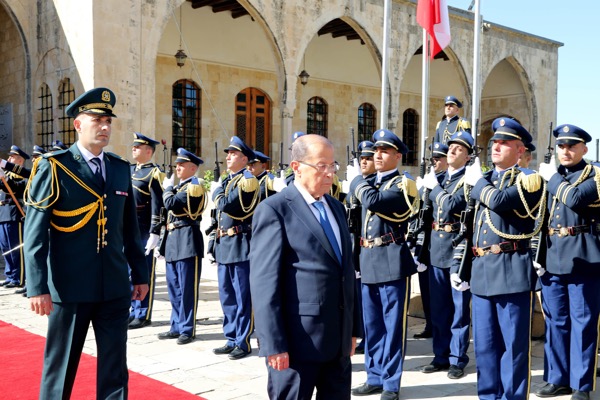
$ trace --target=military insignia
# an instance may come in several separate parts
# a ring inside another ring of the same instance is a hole
[[[81,159],[81,156],[79,155],[75,155],[74,158],[77,162],[78,161]]]
[[[104,92],[103,90],[101,97],[102,101],[106,102],[110,102],[111,98],[110,92],[105,90]]]
[[[123,196],[127,197],[128,195],[128,193],[123,191],[115,191],[115,194],[119,196]]]
[[[505,120],[503,119],[501,119],[499,123],[500,126],[505,126]]]
[[[230,143],[233,143],[234,142],[234,138],[233,137],[230,139]]]
[[[434,147],[436,148],[436,149],[440,147],[439,143],[436,143]]]
[[[458,137],[462,136],[462,132],[459,132],[457,135]]]
[[[384,132],[380,132],[379,136],[382,137],[386,136],[385,135],[385,133]]]
[[[569,131],[569,126],[564,126],[563,128],[563,132],[568,133]]]

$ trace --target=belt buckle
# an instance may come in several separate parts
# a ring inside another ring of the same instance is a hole
[[[553,236],[555,232],[555,228],[550,227],[549,229],[548,227],[548,234],[549,236]]]
[[[448,233],[452,232],[452,225],[450,224],[448,224],[444,226],[444,230],[447,234]]]
[[[381,246],[383,243],[383,241],[381,237],[376,237],[378,238],[373,239],[373,246],[376,247]]]
[[[167,223],[167,230],[171,231],[175,229],[175,227],[173,223],[169,223],[168,225]]]
[[[432,229],[436,231],[440,230],[439,229],[439,224],[438,224],[434,222],[433,224],[432,222]]]
[[[571,233],[569,233],[569,228],[565,227],[561,227],[559,230],[558,236],[561,237],[567,236]]]
[[[483,248],[477,247],[476,250],[477,255],[480,256],[484,256],[485,254],[485,250]]]
[[[226,230],[226,232],[227,236],[231,236],[230,237],[235,235],[236,233],[235,227],[231,227]]]
[[[490,246],[490,249],[489,249],[492,254],[500,254],[502,252],[501,247],[499,244],[494,244]]]

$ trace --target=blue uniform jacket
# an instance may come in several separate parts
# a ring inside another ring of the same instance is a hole
[[[559,173],[552,177],[548,183],[549,228],[558,231],[562,228],[585,226],[591,227],[587,232],[571,235],[547,235],[547,249],[546,268],[549,272],[559,275],[574,273],[600,276],[600,205],[599,201],[600,185],[599,177],[600,167],[594,167],[583,161],[572,168],[567,169],[561,165],[558,169]]]
[[[260,187],[257,179],[249,171],[242,169],[236,173],[228,176],[213,193],[213,201],[217,210],[217,217],[218,225],[217,236],[220,231],[225,232],[233,228],[241,232],[231,235],[226,235],[216,238],[215,257],[218,264],[228,264],[248,261],[249,257],[252,219],[255,209],[260,201]]]
[[[131,269],[131,284],[148,284],[148,273],[137,222],[129,165],[127,161],[111,153],[104,152],[106,179],[104,188],[100,187],[93,174],[77,147],[74,145],[68,149],[44,155],[34,166],[26,199],[29,205],[24,232],[24,250],[27,280],[28,295],[33,296],[50,293],[54,302],[96,302],[131,296],[128,265]],[[103,219],[105,223],[104,230],[98,228]]]
[[[516,166],[503,171],[497,176],[491,171],[486,172],[471,191],[471,196],[479,201],[474,223],[473,246],[482,248],[512,240],[519,241],[520,250],[511,252],[474,257],[470,284],[472,293],[481,296],[491,296],[503,294],[519,293],[534,290],[537,280],[537,276],[533,267],[532,253],[529,239],[537,234],[536,229],[541,227],[537,220],[541,204],[545,201],[543,179],[537,174],[525,175]]]
[[[465,168],[449,177],[447,172],[442,175],[442,182],[429,193],[429,197],[433,205],[433,211],[434,223],[438,224],[442,229],[431,231],[430,249],[431,265],[446,269],[451,267],[454,253],[454,249],[452,245],[452,240],[457,236],[460,229],[460,218],[461,212],[465,210],[467,203],[465,195],[464,174]],[[452,228],[452,232],[447,232],[443,229],[447,227]]]
[[[354,194],[362,205],[362,240],[374,240],[388,234],[387,238],[393,237],[394,241],[386,245],[374,247],[361,247],[360,262],[362,283],[369,284],[383,283],[402,279],[416,272],[414,261],[405,239],[410,215],[417,211],[418,206],[415,200],[418,195],[415,182],[396,171],[394,173],[384,176],[380,185],[376,187],[376,176],[365,180],[362,176],[357,177],[351,182],[350,192]]]
[[[334,215],[340,231],[342,259],[340,264],[319,222],[293,183],[277,195],[267,199],[258,206],[254,217],[252,246],[250,254],[250,283],[257,334],[260,342],[260,357],[288,352],[292,360],[316,362],[330,361],[339,356],[349,356],[352,336],[358,336],[357,326],[360,322],[354,303],[355,277],[352,262],[352,249],[343,206],[329,195],[324,196]]]
[[[150,162],[142,165],[131,165],[131,171],[138,221],[142,236],[147,236],[148,233],[159,234],[161,226],[160,221],[160,212],[163,205],[162,195],[163,193],[162,182],[164,175],[156,164]]]
[[[450,121],[444,116],[441,121],[437,122],[436,129],[435,138],[434,142],[439,142],[447,145],[448,141],[453,134],[459,130],[462,130],[471,133],[471,127],[470,122],[466,119],[457,115],[450,119]]]
[[[197,256],[202,258],[204,253],[204,245],[200,225],[202,214],[206,206],[207,200],[204,187],[202,186],[197,177],[194,176],[180,183],[174,187],[169,187],[164,191],[163,196],[164,205],[168,212],[166,229],[165,260],[171,262]]]
[[[277,193],[273,188],[274,175],[267,171],[265,171],[257,177],[260,187],[260,199],[261,201]]]

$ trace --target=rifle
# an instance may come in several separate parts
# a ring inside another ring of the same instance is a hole
[[[462,251],[461,261],[457,273],[460,279],[464,282],[469,282],[471,278],[473,256],[472,249],[473,245],[474,223],[476,207],[476,201],[473,197],[469,196],[469,200],[466,209],[461,212],[460,220],[461,226],[459,233],[452,241],[452,245],[457,249],[457,253]],[[477,134],[474,138],[473,155],[469,163],[471,166],[480,153],[482,149],[481,147],[477,145]],[[472,191],[472,187],[468,187],[468,192]]]
[[[162,163],[163,171],[168,179],[169,178],[170,178],[173,172],[173,168],[169,161],[167,163],[168,157],[168,152],[167,143],[165,139],[161,139],[161,143],[163,146],[163,165]]]
[[[220,167],[221,162],[218,161],[218,144],[219,143],[215,142],[215,166],[213,172],[213,181],[217,183],[219,179],[221,174]]]
[[[361,209],[360,204],[355,196],[348,192],[347,213],[347,220],[348,226],[350,233],[354,234],[356,238],[360,239],[361,213]],[[354,134],[354,128],[350,127],[351,140],[352,146],[352,153],[347,145],[347,151],[348,165],[353,165],[353,160],[358,158],[358,154],[356,148],[356,144]],[[359,242],[354,245],[360,246]],[[350,156],[351,153],[352,159]]]
[[[535,256],[534,261],[539,264],[545,267],[546,251],[547,251],[546,240],[548,216],[546,212],[545,216],[545,220],[541,221],[542,227],[537,237],[532,239],[531,243],[531,247],[535,250]],[[550,163],[554,152],[554,148],[552,145],[553,130],[553,126],[552,121],[549,126],[549,131],[548,144],[547,151],[544,156],[544,163]],[[544,205],[539,205],[545,207],[545,203]]]
[[[600,161],[600,139],[596,139],[596,163],[599,163]]]
[[[211,234],[211,232],[216,231],[218,226],[217,215],[217,209],[213,208],[210,212],[210,216],[211,220],[210,226],[204,231],[207,236]],[[220,169],[220,164],[223,163],[218,161],[218,144],[219,143],[215,142],[215,166],[213,172],[213,181],[218,182],[221,174]]]
[[[283,163],[283,142],[281,142],[280,145],[280,162],[278,163],[279,169],[279,174],[287,169],[288,165]]]
[[[351,152],[353,159],[358,159],[359,157],[357,150],[357,145],[355,141],[354,127],[350,127],[351,140],[352,146],[352,152]]]
[[[423,232],[423,240],[418,255],[418,261],[428,266],[431,265],[430,256],[430,246],[432,226],[434,220],[433,213],[433,207],[432,202],[429,197],[430,189],[424,188],[423,193],[422,207],[420,208],[417,222],[417,226],[413,234],[416,239]],[[420,167],[420,175],[422,179],[427,172],[427,159],[423,156]],[[433,147],[435,138],[432,138],[430,149],[429,166],[433,166]]]

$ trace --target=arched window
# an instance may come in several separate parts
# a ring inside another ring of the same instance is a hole
[[[62,114],[59,118],[59,137],[65,145],[69,146],[77,141],[77,135],[73,124],[74,118],[68,117],[66,114],[66,107],[75,100],[75,93],[73,85],[71,83],[69,78],[64,78],[59,85],[58,107],[62,110]]]
[[[173,143],[172,148],[175,153],[177,148],[182,147],[201,157],[201,90],[197,84],[192,80],[183,80],[179,80],[173,84],[172,99],[172,137]]]
[[[376,122],[376,112],[375,108],[372,104],[368,103],[364,103],[359,106],[358,111],[358,141],[359,143],[366,140],[372,140],[372,136],[375,130]]]
[[[236,94],[235,109],[236,122],[235,132],[236,136],[240,137],[246,144],[257,150],[269,155],[270,143],[271,121],[271,102],[266,93],[256,88],[247,88]]]
[[[410,166],[418,166],[418,152],[419,148],[418,144],[419,130],[419,117],[417,112],[413,109],[407,109],[403,114],[403,126],[402,139],[405,145],[408,147],[409,151],[403,158],[403,165]]]
[[[312,97],[307,104],[307,134],[317,134],[326,137],[328,136],[328,106],[324,99],[320,97]]]
[[[38,109],[38,138],[35,144],[42,146],[45,149],[50,149],[54,134],[53,127],[53,101],[49,86],[47,84],[43,83],[40,87],[38,99],[39,108]]]

